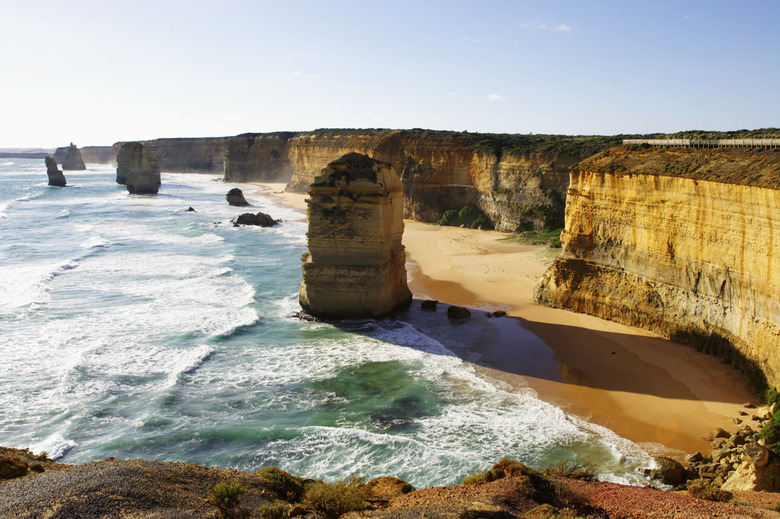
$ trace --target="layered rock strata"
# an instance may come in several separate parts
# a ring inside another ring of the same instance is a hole
[[[53,157],[58,163],[62,165],[62,170],[85,170],[86,168],[85,164],[82,158],[81,152],[75,144],[71,143],[68,147],[57,148]]]
[[[145,146],[150,154],[154,155],[161,169],[167,172],[223,174],[223,163],[228,143],[232,137],[205,137],[203,138],[168,138],[138,141]],[[117,142],[112,147],[112,163],[116,163],[119,152],[126,142]]]
[[[55,159],[47,156],[45,159],[45,163],[47,168],[48,185],[61,187],[66,185],[66,180],[62,171],[58,169],[58,165]]]
[[[391,165],[356,153],[350,153],[329,164],[311,185],[310,198],[308,202],[308,223],[307,243],[309,252],[303,256],[303,276],[299,299],[302,308],[311,316],[331,319],[380,317],[409,304],[412,297],[406,283],[405,252],[402,244],[403,224],[403,202],[402,185]]]
[[[567,197],[566,224],[562,237],[563,250],[536,288],[535,298],[540,303],[561,307],[645,328],[716,355],[774,386],[780,385],[780,268],[777,263],[780,247],[780,152],[769,150],[653,150],[619,146],[573,168]]]
[[[126,184],[129,194],[156,194],[161,184],[160,168],[155,159],[146,149],[144,145],[138,142],[124,143],[117,157],[117,183]]]
[[[292,177],[294,172],[292,163],[289,158],[290,152],[290,139],[300,134],[296,132],[278,132],[274,133],[250,133],[237,136],[230,139],[224,159],[224,177],[227,182],[288,182]]]

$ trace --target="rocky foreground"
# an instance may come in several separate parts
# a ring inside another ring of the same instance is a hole
[[[332,484],[299,478],[274,467],[268,467],[254,474],[207,468],[193,464],[113,459],[77,466],[59,464],[25,450],[0,448],[0,517],[31,518],[100,518],[104,517],[143,518],[245,518],[282,519],[286,517],[321,518],[409,518],[413,517],[475,519],[575,517],[592,518],[709,518],[713,517],[750,518],[780,517],[774,510],[780,502],[780,494],[761,492],[735,492],[727,496],[729,502],[719,502],[695,497],[688,492],[677,492],[592,481],[592,475],[575,466],[559,466],[543,473],[511,460],[502,460],[490,470],[467,478],[471,484],[415,490],[407,483],[395,478],[378,478],[366,483],[358,478]],[[708,495],[709,499],[725,497]]]

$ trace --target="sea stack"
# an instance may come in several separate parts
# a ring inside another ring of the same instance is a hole
[[[71,142],[68,147],[60,147],[55,150],[54,159],[62,165],[62,170],[87,170],[80,151],[76,145]]]
[[[404,228],[402,184],[391,165],[357,153],[349,153],[330,163],[311,185],[308,202],[308,222],[307,245],[310,252],[303,255],[303,277],[299,298],[300,303],[305,312],[316,317],[330,319],[381,317],[408,305],[413,298],[406,282],[405,253],[402,238]]]
[[[156,194],[161,184],[160,169],[155,158],[148,153],[144,145],[138,142],[130,142],[123,144],[117,156],[117,183],[126,184],[129,194]]]
[[[231,188],[226,195],[226,199],[230,206],[248,206],[249,204],[246,200],[241,189],[237,188]]]
[[[64,176],[62,171],[58,169],[57,161],[53,158],[48,156],[45,159],[46,168],[49,181],[48,180],[48,185],[62,187],[66,185],[66,180]]]

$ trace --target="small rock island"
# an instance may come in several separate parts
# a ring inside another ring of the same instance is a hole
[[[54,160],[58,161],[62,166],[62,170],[86,170],[86,166],[83,160],[80,149],[75,144],[71,142],[69,146],[57,148],[54,155]]]
[[[46,169],[47,167],[48,185],[53,186],[62,187],[66,185],[66,180],[62,171],[58,169],[58,165],[55,159],[51,157],[47,156],[45,159]]]
[[[146,147],[137,141],[123,144],[117,156],[117,183],[126,185],[130,194],[157,194],[161,183],[160,168],[155,158],[147,152]]]
[[[329,319],[381,317],[410,304],[412,297],[406,281],[405,250],[402,244],[403,225],[403,197],[401,181],[391,165],[358,153],[348,153],[327,165],[311,185],[308,202],[308,222],[307,245],[310,252],[303,255],[303,277],[299,298],[302,309],[312,316]]]

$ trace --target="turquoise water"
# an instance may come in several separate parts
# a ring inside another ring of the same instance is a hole
[[[0,159],[0,445],[46,451],[61,462],[80,463],[109,457],[191,462],[252,472],[272,463],[299,475],[332,479],[355,473],[366,476],[395,475],[421,487],[453,483],[507,455],[540,468],[560,458],[577,456],[594,464],[603,479],[645,484],[635,469],[651,464],[649,455],[635,445],[538,399],[530,389],[514,389],[479,373],[455,354],[460,332],[441,327],[426,331],[413,314],[402,318],[332,324],[304,322],[295,317],[306,226],[301,214],[262,196],[254,186],[224,183],[209,175],[165,174],[158,196],[132,196],[114,182],[115,170],[99,164],[83,172],[66,171],[68,188],[48,187],[43,160]],[[229,220],[247,209],[229,207],[223,195],[232,187],[241,187],[255,212],[261,210],[285,221],[272,228],[233,227]]]

